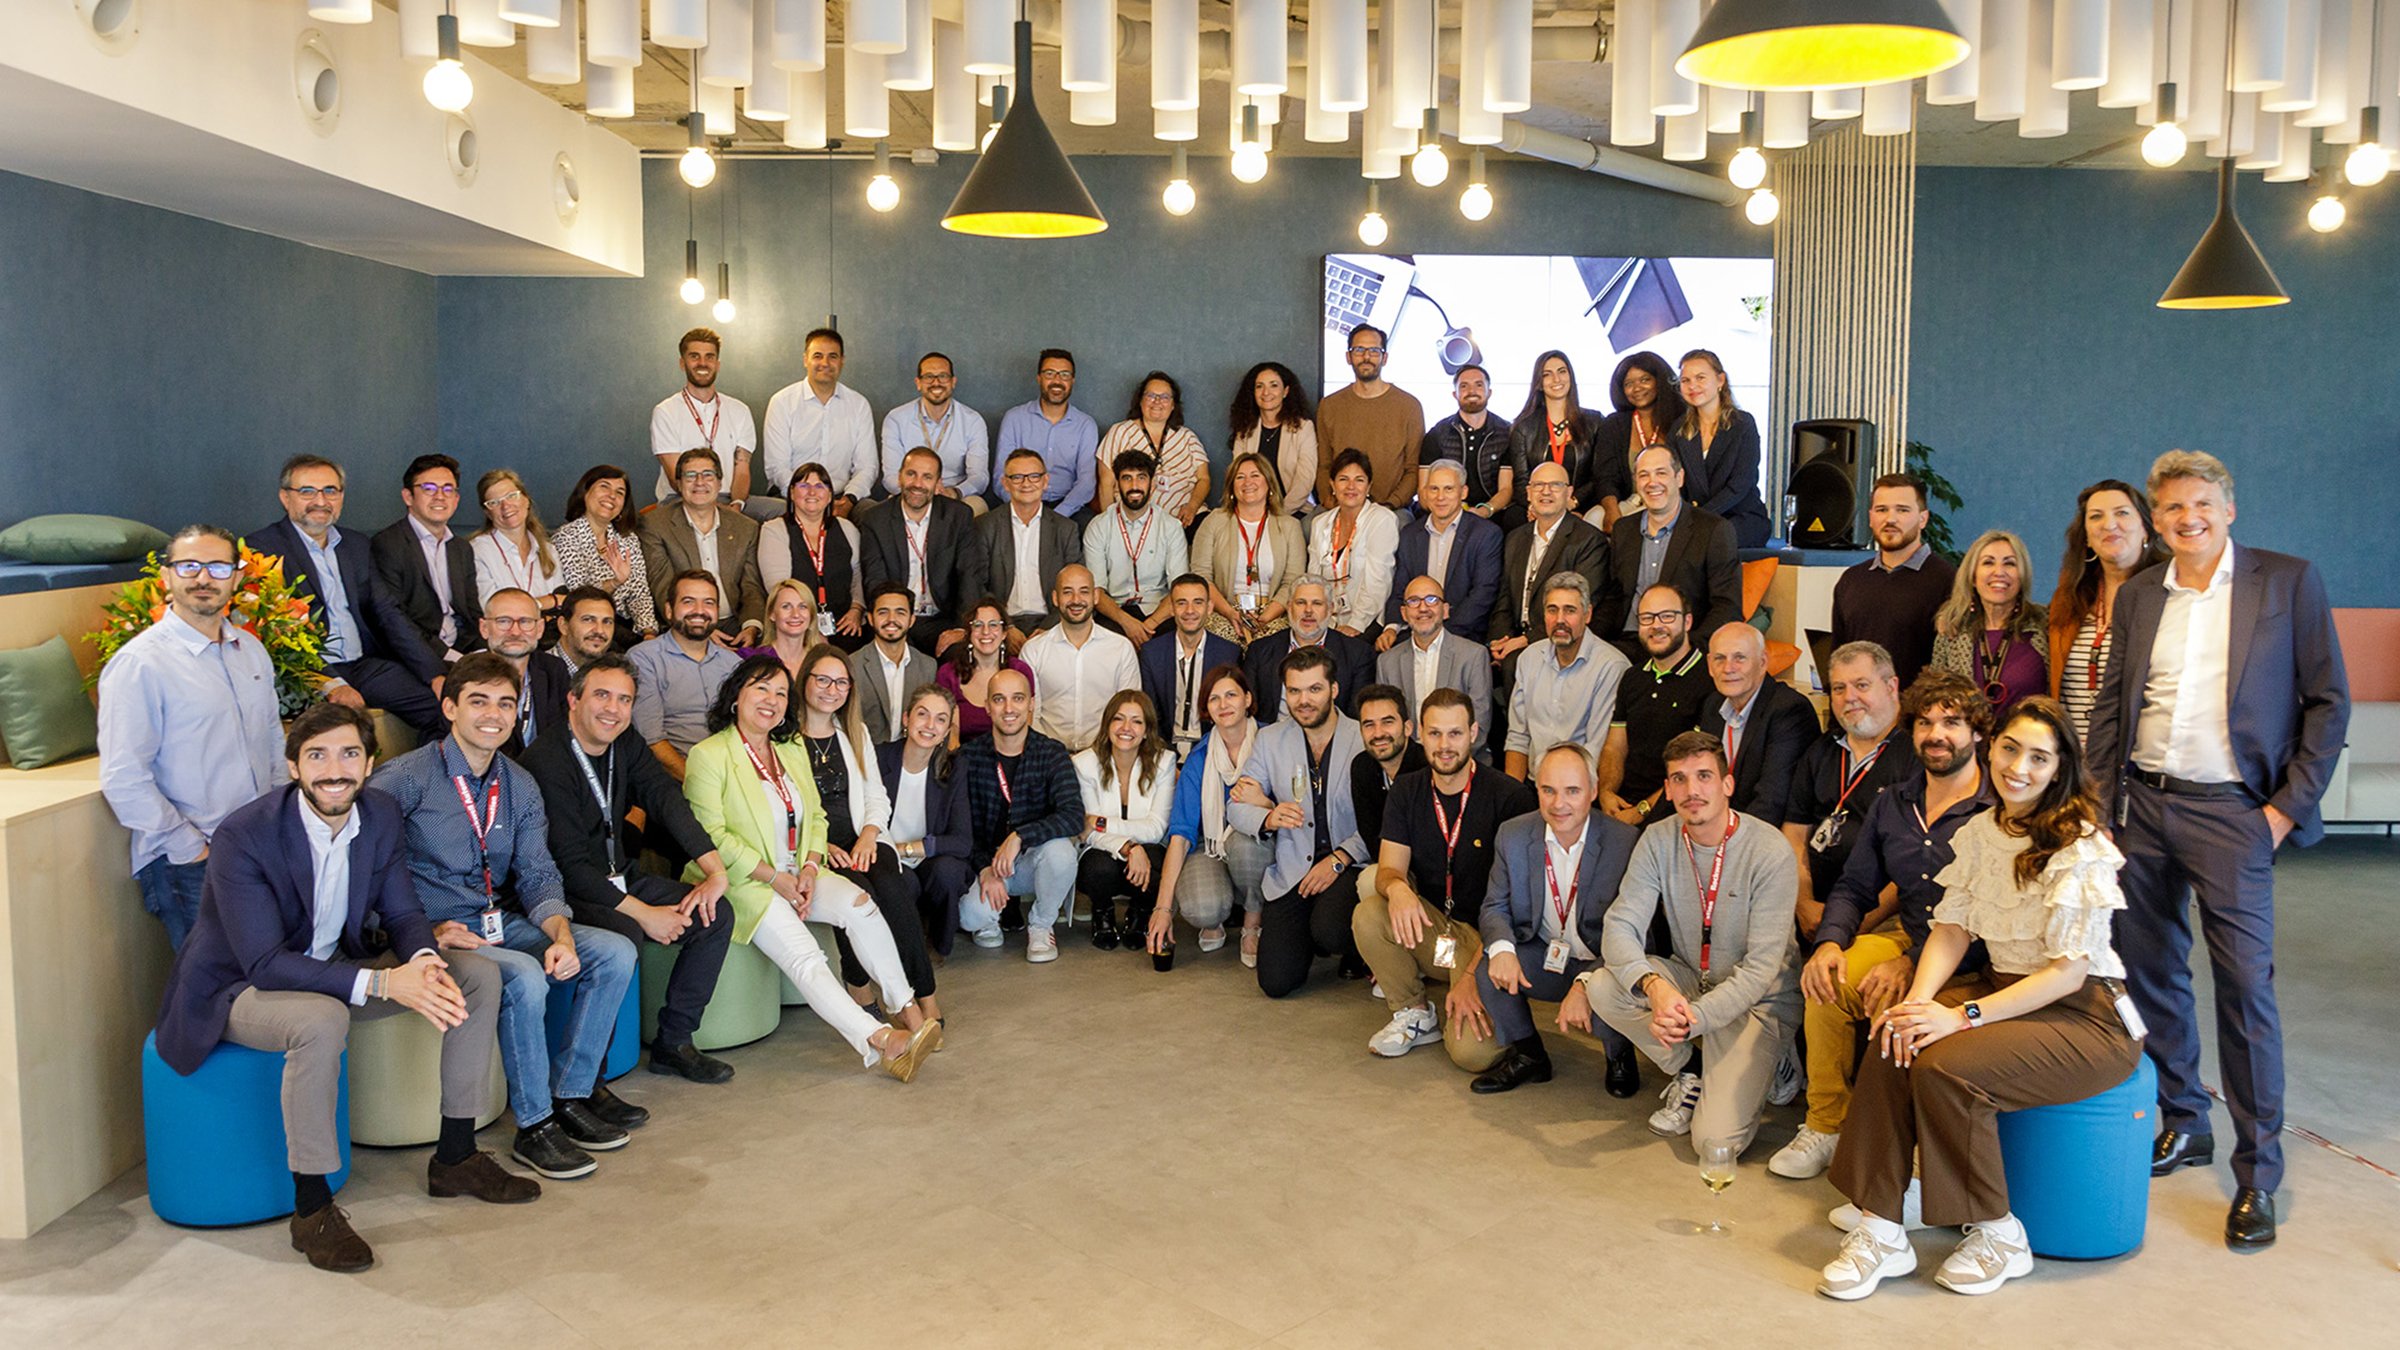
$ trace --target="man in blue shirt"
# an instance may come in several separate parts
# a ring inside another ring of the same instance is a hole
[[[500,968],[503,981],[498,1037],[518,1130],[512,1156],[546,1178],[571,1179],[589,1175],[597,1166],[586,1151],[619,1149],[649,1113],[616,1098],[598,1077],[625,991],[636,972],[636,948],[619,933],[571,923],[562,880],[548,850],[546,810],[533,775],[497,752],[513,733],[521,690],[516,672],[505,659],[486,651],[461,659],[441,702],[452,733],[380,766],[369,785],[395,798],[404,813],[410,873],[439,947],[479,952]],[[557,1062],[548,1050],[547,1011],[552,982],[576,986]]]
[[[1076,373],[1074,356],[1062,348],[1043,349],[1037,366],[1038,399],[1010,408],[1002,417],[994,452],[1001,457],[1020,449],[1030,449],[1042,455],[1050,471],[1044,502],[1061,515],[1074,520],[1091,503],[1096,490],[1099,429],[1093,418],[1069,404]]]

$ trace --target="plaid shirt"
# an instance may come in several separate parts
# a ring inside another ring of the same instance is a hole
[[[989,864],[997,848],[1013,830],[1026,850],[1057,839],[1072,839],[1082,833],[1086,815],[1079,784],[1068,753],[1057,740],[1029,730],[1024,751],[1010,777],[1010,794],[1001,793],[998,775],[999,756],[989,735],[965,743],[958,753],[959,770],[967,784],[973,831],[971,866],[978,870]]]

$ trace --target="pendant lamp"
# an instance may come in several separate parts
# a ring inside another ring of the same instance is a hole
[[[2157,304],[2167,309],[2227,309],[2267,307],[2290,303],[2290,298],[2236,215],[2234,196],[2234,165],[2230,157],[2220,161],[2218,203],[2215,217]]]
[[[1706,14],[1674,67],[1680,76],[1714,86],[1767,90],[1837,89],[1910,80],[1949,68],[1967,57],[1971,46],[1937,0],[1720,0]]]
[[[1026,92],[1015,99],[944,216],[942,226],[954,232],[997,238],[1036,239],[1075,237],[1105,231],[1108,223],[1040,116],[1032,91],[1032,27],[1022,16],[1015,25],[1016,88]]]

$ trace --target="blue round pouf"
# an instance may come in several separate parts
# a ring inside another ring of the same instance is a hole
[[[2025,1226],[2033,1252],[2048,1259],[2106,1259],[2132,1252],[2144,1239],[2151,1182],[2149,1164],[2155,1135],[2156,1073],[2145,1054],[2127,1079],[2115,1087],[2078,1101],[1998,1114],[1997,1124],[2012,1212]]]
[[[641,1001],[639,977],[630,981],[616,1014],[609,1048],[604,1056],[601,1072],[601,1081],[613,1081],[632,1071],[638,1064],[641,1047]],[[554,1062],[561,1052],[576,986],[573,981],[561,982],[553,981],[550,986],[545,1014],[545,1026],[548,1049]]]
[[[168,1222],[187,1227],[231,1227],[284,1218],[294,1211],[294,1191],[281,1108],[284,1055],[220,1042],[192,1076],[179,1075],[157,1055],[154,1035],[145,1039],[142,1060],[143,1102],[149,1200],[155,1213]],[[327,1184],[338,1193],[350,1175],[346,1053],[336,1097],[335,1129],[342,1163]]]

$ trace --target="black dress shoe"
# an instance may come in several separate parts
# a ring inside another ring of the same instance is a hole
[[[646,1109],[624,1101],[616,1096],[604,1083],[596,1083],[591,1096],[585,1100],[594,1113],[607,1123],[629,1131],[640,1127],[648,1122],[650,1114]]]
[[[2212,1135],[2205,1133],[2185,1133],[2169,1129],[2161,1131],[2155,1141],[2150,1173],[2154,1178],[2163,1177],[2182,1167],[2207,1165],[2213,1158],[2214,1143]]]
[[[2224,1237],[2229,1248],[2237,1252],[2256,1251],[2272,1245],[2276,1239],[2276,1221],[2274,1199],[2270,1192],[2252,1187],[2240,1187],[2229,1211]]]
[[[1119,937],[1113,916],[1106,907],[1095,910],[1092,919],[1091,945],[1098,950],[1115,950],[1119,945]]]
[[[1552,1065],[1546,1056],[1536,1056],[1514,1046],[1505,1051],[1499,1061],[1471,1082],[1471,1091],[1480,1094],[1492,1094],[1510,1091],[1524,1084],[1547,1082],[1553,1077]]]
[[[1633,1098],[1640,1089],[1641,1077],[1637,1052],[1629,1048],[1622,1052],[1608,1056],[1605,1079],[1605,1089],[1609,1096],[1621,1099]]]
[[[1362,957],[1343,956],[1338,967],[1339,977],[1345,980],[1355,980],[1367,978],[1373,972]]]
[[[723,1061],[698,1050],[688,1042],[678,1046],[655,1044],[651,1047],[649,1068],[652,1073],[678,1075],[694,1082],[706,1084],[723,1084],[734,1076],[734,1069]]]
[[[607,1121],[584,1100],[557,1099],[554,1103],[554,1115],[544,1124],[557,1124],[571,1143],[585,1151],[608,1151],[624,1147],[629,1139],[627,1131]]]
[[[582,1178],[596,1170],[597,1164],[590,1156],[569,1139],[555,1117],[529,1129],[519,1129],[510,1153],[515,1159],[543,1177],[561,1180]]]

